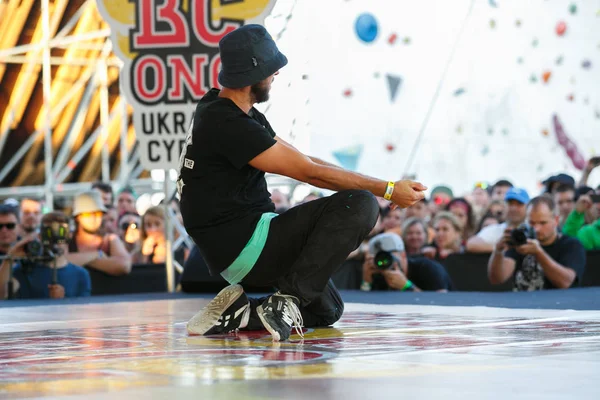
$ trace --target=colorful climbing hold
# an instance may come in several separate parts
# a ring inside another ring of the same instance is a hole
[[[549,80],[552,74],[550,70],[549,72],[548,70],[543,72],[542,77],[544,83],[548,83]]]
[[[360,40],[366,43],[373,42],[376,38],[378,34],[379,29],[377,21],[373,15],[369,13],[362,13],[357,19],[355,23],[355,29],[356,33]]]
[[[556,65],[560,65],[559,66],[563,64],[564,59],[565,58],[561,55],[557,57],[556,62],[555,60]]]
[[[566,23],[563,21],[559,21],[557,24],[555,29],[558,36],[564,36],[565,32],[566,34],[567,27]]]

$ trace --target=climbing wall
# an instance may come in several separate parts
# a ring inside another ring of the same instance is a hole
[[[353,0],[305,1],[279,0],[266,24],[291,62],[275,80],[271,102],[263,105],[278,134],[308,153],[357,171],[389,179],[411,175],[431,186],[444,182],[459,192],[468,190],[475,181],[508,178],[536,193],[541,180],[562,170],[578,178],[586,160],[600,151],[600,1],[532,0],[431,0],[415,1]],[[600,183],[600,172],[595,171],[590,180],[594,184]]]

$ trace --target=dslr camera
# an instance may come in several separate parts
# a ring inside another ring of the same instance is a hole
[[[386,270],[391,268],[394,262],[400,263],[398,259],[391,252],[401,252],[405,251],[404,244],[401,238],[396,233],[383,233],[373,237],[369,242],[369,252],[374,255],[374,262],[376,267],[380,270]]]
[[[526,244],[528,239],[535,239],[536,235],[534,229],[528,225],[524,224],[517,228],[513,229],[510,233],[510,239],[508,243],[510,246],[517,247]]]
[[[65,223],[54,221],[41,225],[40,234],[40,240],[35,239],[29,242],[24,246],[25,258],[32,261],[51,261],[61,254],[60,244],[66,243],[69,237],[69,225]]]

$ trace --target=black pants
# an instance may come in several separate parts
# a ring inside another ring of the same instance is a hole
[[[376,199],[370,192],[359,190],[347,190],[294,207],[271,220],[267,241],[259,258],[250,273],[242,280],[242,284],[261,286],[270,285],[279,289],[282,293],[292,295],[300,300],[300,308],[306,327],[328,326],[337,321],[343,313],[343,302],[330,277],[353,250],[357,248],[372,229],[377,220],[379,209]],[[263,299],[251,299],[252,313],[249,329],[253,328],[257,318],[255,308]]]

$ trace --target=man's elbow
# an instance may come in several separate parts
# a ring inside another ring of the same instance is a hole
[[[498,285],[503,283],[509,278],[503,276],[490,265],[489,267],[488,265],[488,278],[489,282],[493,285]]]
[[[577,275],[573,272],[571,273],[570,273],[566,276],[560,281],[555,284],[557,288],[562,289],[567,289],[572,287],[574,283],[577,278]]]
[[[130,258],[125,256],[121,263],[120,268],[120,275],[126,275],[130,273],[132,268],[132,263]]]
[[[112,267],[109,273],[112,275],[116,276],[120,276],[129,274],[131,272],[132,264],[130,259],[126,257],[122,257],[114,260]]]
[[[476,236],[471,238],[467,241],[466,248],[466,252],[477,253],[491,253],[493,250],[493,245],[489,244]]]
[[[488,278],[489,282],[493,285],[498,285],[503,283],[507,280],[492,274],[488,274]]]
[[[309,159],[297,170],[295,179],[306,183],[314,186],[320,179],[323,175],[322,170],[323,166],[316,163]]]

